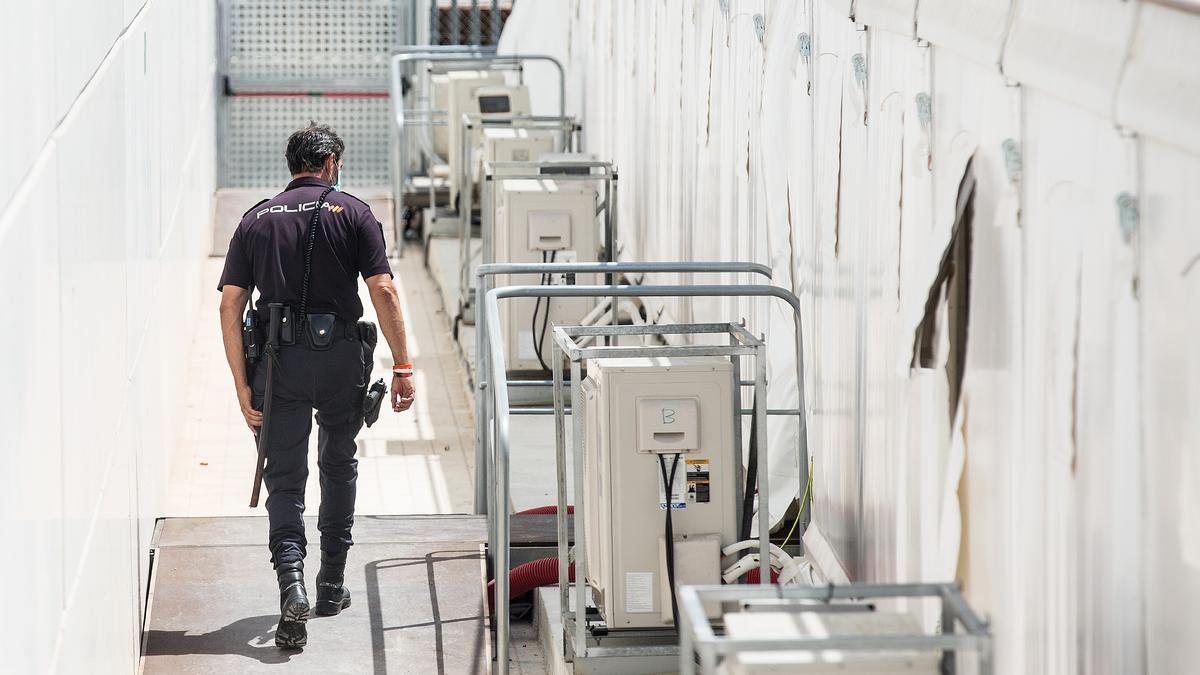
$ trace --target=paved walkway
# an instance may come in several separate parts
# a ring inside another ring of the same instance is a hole
[[[409,332],[409,348],[416,371],[417,401],[409,412],[395,415],[386,406],[378,423],[360,434],[358,514],[403,514],[470,513],[473,495],[473,405],[438,294],[416,250],[410,249],[405,257],[393,262]],[[185,387],[189,414],[183,422],[182,439],[173,461],[166,516],[210,516],[263,515],[264,510],[247,508],[256,457],[252,437],[240,414],[223,351],[218,322],[219,294],[214,290],[206,294],[198,320]],[[318,498],[315,432],[310,445],[310,511],[314,511]],[[215,256],[205,265],[205,287],[215,289],[224,260]],[[391,356],[382,339],[376,351],[376,378],[390,370]],[[374,311],[362,287],[368,319],[374,320]]]
[[[266,518],[203,518],[166,520],[159,536],[155,587],[144,656],[144,675],[214,675],[230,673],[294,673],[404,675],[486,673],[488,657],[481,576],[485,522],[482,516],[367,516],[356,522],[356,539],[346,571],[346,582],[353,604],[337,617],[315,617],[308,622],[309,643],[304,650],[280,650],[273,643],[278,617],[278,597],[260,544],[267,528]],[[540,655],[514,664],[513,673],[542,673]],[[316,541],[315,519],[308,518],[309,540]],[[221,583],[213,583],[214,574],[220,574]]]

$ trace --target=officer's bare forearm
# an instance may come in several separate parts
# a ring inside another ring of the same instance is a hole
[[[379,321],[379,326],[391,350],[394,364],[409,363],[405,326],[399,298],[390,274],[381,274],[366,279],[372,302]]]
[[[249,386],[243,352],[241,328],[242,316],[250,295],[248,289],[227,285],[223,287],[220,309],[220,320],[225,353],[233,378],[236,389],[240,390]]]

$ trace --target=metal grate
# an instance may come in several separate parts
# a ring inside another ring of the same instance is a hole
[[[282,153],[287,136],[310,120],[330,124],[346,142],[346,182],[348,187],[391,185],[389,153],[388,98],[391,57],[401,45],[417,43],[418,25],[427,12],[435,43],[494,43],[511,8],[510,0],[402,0],[221,0],[221,65],[225,91],[218,112],[221,149],[220,186],[261,188],[284,185],[289,177]]]
[[[430,0],[430,33],[434,38],[432,43],[443,45],[497,45],[503,26],[512,10],[513,0]]]
[[[243,0],[225,0],[223,7],[223,40],[224,73],[232,82],[253,85],[304,83],[314,88],[369,88],[382,90],[387,81],[390,57],[402,42],[402,28],[409,29],[411,0]]]
[[[346,143],[344,184],[350,189],[391,184],[387,122],[389,103],[388,98],[296,97],[271,96],[267,97],[224,97],[221,115],[221,134],[223,149],[221,156],[221,187],[282,187],[290,179],[283,151],[288,135],[312,120],[332,126]]]

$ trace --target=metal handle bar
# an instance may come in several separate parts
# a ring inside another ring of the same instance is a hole
[[[481,264],[477,269],[476,276],[481,279],[488,276],[522,274],[563,273],[747,273],[759,275],[771,280],[773,273],[771,268],[765,264],[741,262],[701,261],[703,262],[599,262],[567,263],[493,263]],[[650,286],[640,286],[639,288],[655,288]]]
[[[552,63],[559,71],[559,106],[560,116],[565,116],[565,70],[559,60],[553,56],[541,54],[520,54],[502,55],[491,53],[464,51],[449,53],[425,50],[421,52],[399,53],[392,57],[391,66],[391,92],[394,103],[402,100],[402,91],[401,74],[402,64],[412,62],[443,62],[472,63],[508,63],[520,65],[527,61],[542,61]],[[396,120],[399,127],[403,127],[403,116],[401,111]]]

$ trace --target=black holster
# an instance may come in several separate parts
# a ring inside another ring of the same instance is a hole
[[[266,336],[259,313],[251,307],[245,313],[242,328],[243,354],[249,368],[253,366],[262,355]]]
[[[362,353],[362,358],[364,371],[363,378],[364,383],[369,383],[374,363],[374,351],[378,341],[378,328],[373,322],[359,321],[357,325]],[[387,388],[382,377],[364,388],[363,408],[364,422],[368,428],[372,426],[378,418],[383,401],[387,394]]]

